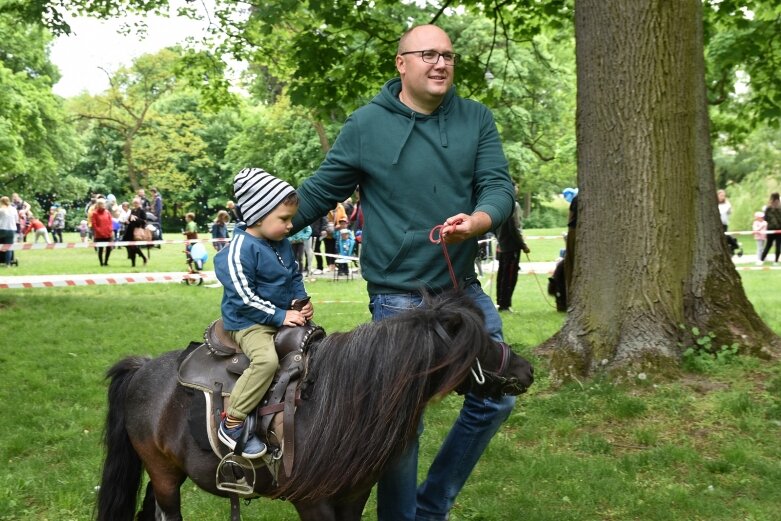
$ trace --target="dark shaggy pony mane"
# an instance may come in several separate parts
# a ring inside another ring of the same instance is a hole
[[[418,424],[426,404],[431,398],[442,396],[456,388],[467,376],[476,357],[494,344],[485,331],[482,314],[470,299],[461,293],[452,293],[435,298],[426,297],[423,306],[382,321],[362,325],[350,332],[330,334],[313,352],[307,379],[307,397],[298,410],[309,409],[305,415],[314,418],[306,441],[297,445],[292,475],[281,484],[279,495],[295,501],[311,502],[330,497],[342,497],[359,493],[371,487],[385,467],[408,446],[415,436]]]

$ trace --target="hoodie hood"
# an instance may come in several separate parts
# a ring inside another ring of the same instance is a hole
[[[439,107],[431,114],[423,114],[415,111],[408,107],[400,101],[399,97],[402,87],[400,78],[393,78],[385,84],[378,95],[370,102],[376,104],[388,110],[409,117],[409,122],[406,131],[402,136],[392,163],[393,165],[397,164],[404,148],[414,128],[416,121],[420,119],[437,118],[439,126],[440,145],[444,148],[448,147],[447,126],[447,116],[452,106],[455,95],[455,87],[451,86]]]

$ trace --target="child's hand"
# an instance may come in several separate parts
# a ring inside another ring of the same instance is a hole
[[[306,319],[303,313],[299,311],[293,310],[287,310],[283,324],[283,325],[288,326],[296,326],[305,325]]]
[[[310,300],[303,306],[301,310],[301,314],[307,319],[305,320],[309,320],[313,317],[314,313],[313,306],[311,300]]]

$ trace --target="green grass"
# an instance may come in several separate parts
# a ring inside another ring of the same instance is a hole
[[[629,387],[598,380],[552,389],[545,361],[532,350],[558,330],[564,319],[544,292],[546,276],[523,275],[514,295],[514,314],[503,314],[506,337],[515,350],[534,361],[537,379],[488,448],[455,505],[450,519],[499,521],[668,520],[775,520],[781,503],[781,368],[774,364],[740,356],[703,374],[688,374],[676,382],[640,382]],[[4,419],[0,435],[0,520],[90,520],[100,473],[106,388],[103,376],[108,366],[130,353],[156,355],[199,339],[206,324],[219,314],[220,289],[167,284],[11,290],[0,290],[0,413]],[[364,282],[320,280],[309,284],[318,322],[330,332],[349,329],[369,319]],[[89,273],[98,270],[95,252],[84,250],[22,252],[19,273]],[[780,300],[775,272],[742,272],[745,288],[756,309],[775,331],[781,331]],[[421,449],[422,474],[460,408],[460,397],[451,395],[428,409]],[[209,521],[229,518],[229,502],[203,493],[188,482],[184,485],[184,518]],[[290,504],[262,499],[242,509],[245,520],[284,520],[297,518]],[[184,255],[173,245],[154,251],[149,271],[182,270]],[[363,518],[375,520],[373,497]],[[533,254],[546,243],[559,241],[532,242]],[[124,271],[121,263],[111,262],[109,270]],[[490,278],[484,279],[488,293],[493,290]]]

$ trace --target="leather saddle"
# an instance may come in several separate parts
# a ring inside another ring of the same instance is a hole
[[[279,367],[272,382],[257,411],[256,434],[281,450],[286,474],[291,473],[294,454],[294,426],[293,421],[299,384],[306,371],[307,355],[309,348],[324,338],[326,334],[323,328],[310,321],[306,325],[293,327],[282,326],[275,336],[275,345],[279,361]],[[251,362],[224,328],[222,318],[211,323],[204,332],[204,342],[193,349],[180,364],[178,378],[180,384],[203,392],[206,400],[206,428],[211,448],[220,458],[228,452],[217,439],[216,431],[223,413],[228,409],[230,395],[239,377]],[[281,423],[274,417],[281,411],[283,417]]]

